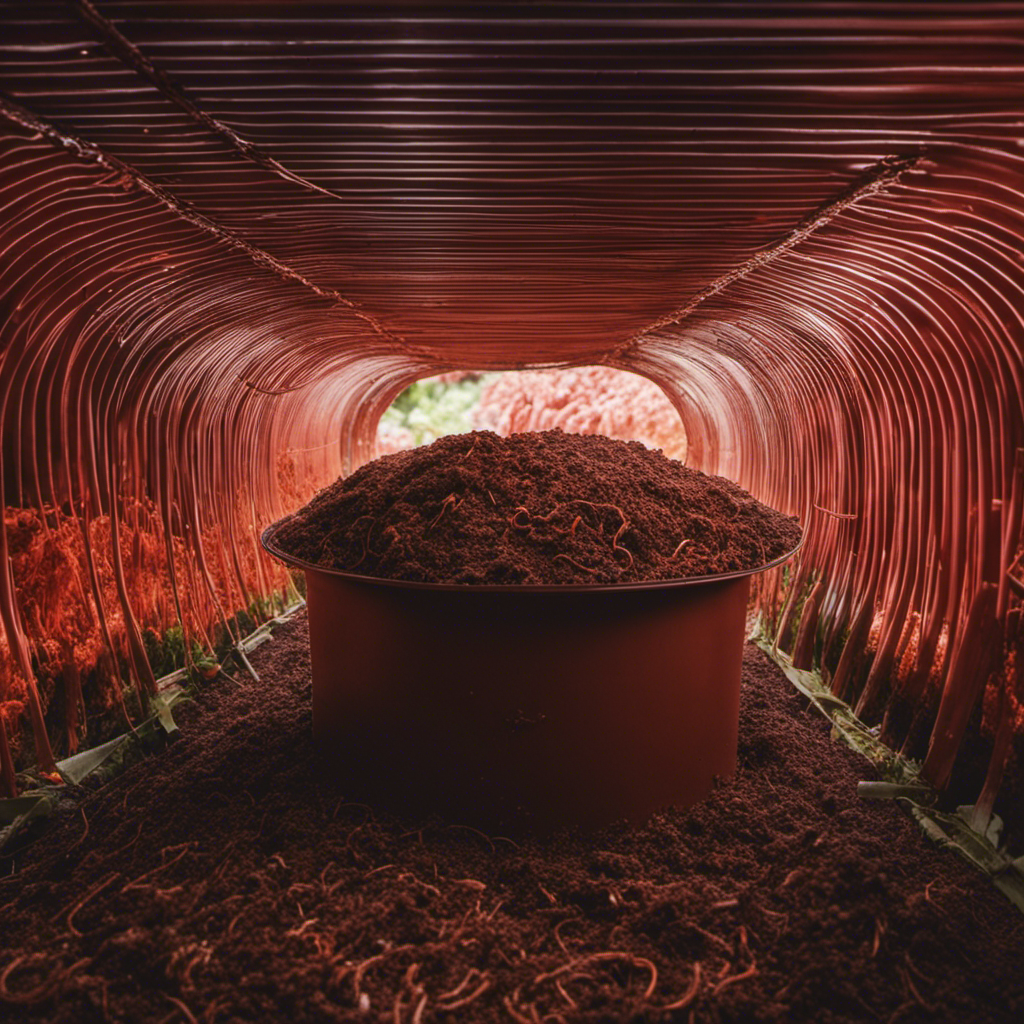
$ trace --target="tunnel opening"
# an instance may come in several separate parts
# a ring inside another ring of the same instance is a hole
[[[377,453],[382,454],[433,441],[446,434],[490,429],[503,436],[516,432],[558,429],[578,433],[597,433],[620,440],[635,440],[663,451],[668,457],[685,462],[686,440],[682,419],[664,391],[638,375],[606,366],[554,369],[478,372],[458,371],[414,383],[401,394],[382,416],[377,433]]]

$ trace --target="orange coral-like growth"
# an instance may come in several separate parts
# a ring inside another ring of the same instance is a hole
[[[120,706],[127,717],[125,685],[142,685],[133,677],[127,632],[110,555],[113,540],[109,515],[100,515],[88,521],[88,546],[82,520],[48,506],[42,511],[7,508],[5,514],[12,580],[32,658],[36,684],[44,711],[61,695],[66,752],[75,753],[84,728],[85,698],[94,710]],[[239,608],[245,608],[268,588],[251,553],[231,569],[223,559],[230,546],[224,529],[205,529],[202,546],[219,560],[212,589],[202,585],[194,551],[184,536],[170,536],[171,561],[167,559],[168,539],[152,505],[139,505],[127,512],[118,537],[133,611],[143,629],[158,638],[181,620],[186,651],[193,637],[209,650],[211,633]],[[26,679],[14,666],[6,637],[0,637],[0,708],[16,758],[22,748],[19,720],[26,709]],[[284,582],[279,569],[270,586],[280,588]]]
[[[568,432],[604,435],[622,440],[640,440],[650,447],[661,448],[668,457],[686,461],[686,437],[679,414],[659,387],[645,378],[606,367],[590,366],[559,370],[539,370],[505,374],[485,386],[474,414],[475,425],[506,435],[514,432],[535,431],[559,428]]]

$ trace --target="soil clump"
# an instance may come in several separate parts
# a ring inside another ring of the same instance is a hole
[[[430,445],[378,458],[320,492],[310,503],[279,526],[273,541],[280,550],[312,564],[378,578],[451,584],[564,585],[623,583],[703,576],[757,568],[795,548],[802,534],[796,519],[766,507],[729,479],[703,474],[638,443],[553,431],[500,436],[486,431],[444,437]]]

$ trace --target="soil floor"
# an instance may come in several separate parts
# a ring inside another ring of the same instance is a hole
[[[1024,1019],[1024,918],[985,879],[951,853],[934,848],[894,805],[859,801],[855,783],[872,775],[866,762],[829,739],[829,728],[757,649],[748,646],[744,671],[738,772],[693,810],[661,812],[641,827],[620,824],[590,835],[568,832],[540,841],[490,837],[455,822],[401,818],[347,800],[313,755],[306,623],[297,617],[251,655],[261,682],[221,680],[175,711],[182,738],[104,784],[85,782],[79,809],[52,822],[41,837],[0,864],[0,1020],[15,1022],[234,1022],[435,1021],[932,1022],[1015,1022]]]

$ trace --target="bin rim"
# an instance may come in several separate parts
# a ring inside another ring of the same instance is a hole
[[[297,512],[277,520],[262,531],[260,539],[263,547],[269,554],[290,567],[322,574],[355,583],[383,587],[434,592],[451,592],[467,594],[486,593],[527,593],[560,594],[614,592],[618,593],[690,587],[730,581],[754,575],[782,565],[800,551],[804,543],[803,535],[795,547],[782,555],[757,567],[709,575],[607,584],[468,584],[398,580],[365,575],[315,564],[285,552],[274,544],[274,537],[278,529],[296,516]]]

